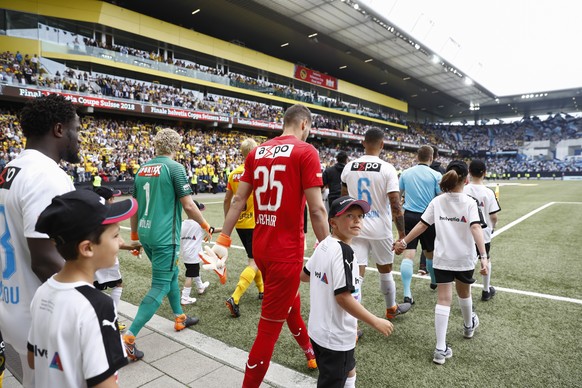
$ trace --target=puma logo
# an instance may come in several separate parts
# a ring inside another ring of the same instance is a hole
[[[106,319],[103,319],[102,324],[102,326],[111,326],[113,329],[114,331],[116,328],[115,323],[110,321]]]
[[[259,364],[263,364],[262,360],[260,363],[259,363],[252,365],[254,366],[249,365],[248,360],[246,364],[246,365],[248,369],[252,369],[256,368]]]

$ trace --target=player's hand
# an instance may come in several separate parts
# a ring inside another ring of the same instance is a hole
[[[205,231],[205,235],[203,241],[206,242],[210,242],[212,238],[213,228],[206,222],[204,222],[201,226]]]
[[[385,319],[381,318],[377,318],[374,324],[374,328],[378,331],[385,336],[388,336],[392,334],[393,330],[393,324],[389,321]]]
[[[217,237],[216,243],[212,249],[212,250],[216,255],[217,257],[222,259],[223,257],[226,261],[226,259],[228,256],[228,249],[231,245],[232,240],[231,240],[230,236],[227,235],[223,233],[221,233],[218,238]]]
[[[480,262],[481,264],[480,274],[484,276],[487,275],[488,271],[488,259],[486,258],[481,258]]]
[[[396,254],[399,255],[405,250],[407,246],[405,242],[401,239],[400,239],[393,243],[393,248],[392,246],[393,252],[394,250]]]
[[[206,270],[214,270],[218,276],[221,284],[225,284],[227,279],[226,270],[226,263],[227,255],[221,258],[219,258],[215,252],[214,252],[208,245],[204,246],[204,251],[199,252],[199,257],[204,263],[202,267]]]

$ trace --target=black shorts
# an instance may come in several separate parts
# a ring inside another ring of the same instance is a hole
[[[490,243],[485,243],[486,252],[489,260],[490,258],[491,260],[490,254],[489,256],[490,250]],[[480,258],[479,252],[477,246],[476,247],[476,251],[478,259]]]
[[[422,250],[430,253],[434,251],[434,242],[436,237],[435,226],[431,225],[419,236],[411,241],[407,242],[407,249],[416,249],[419,241],[420,241]],[[405,228],[405,233],[408,235],[410,232],[421,220],[422,213],[418,213],[405,210],[404,214]]]
[[[435,268],[434,269],[435,280],[437,284],[446,283],[451,283],[456,279],[461,282],[467,284],[473,284],[476,280],[473,278],[474,270],[462,271],[456,271],[442,270]]]
[[[93,282],[95,288],[100,290],[104,290],[108,288],[114,288],[121,285],[122,283],[122,279],[117,279],[119,280],[116,280],[104,283],[103,284],[99,283],[96,281]]]
[[[185,276],[191,278],[199,277],[200,271],[200,264],[198,263],[192,264],[188,263],[184,263],[185,269],[186,267]]]
[[[311,339],[319,371],[319,375],[317,383],[317,387],[322,388],[333,388],[331,387],[343,388],[347,379],[349,371],[355,368],[356,364],[354,356],[354,349],[347,351],[335,351],[319,346],[316,342]]]
[[[253,234],[254,229],[239,229],[237,228],[236,230],[242,242],[246,252],[249,259],[253,258],[252,250],[252,246]]]

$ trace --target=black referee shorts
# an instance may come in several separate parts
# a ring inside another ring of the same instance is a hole
[[[420,241],[422,250],[430,253],[434,251],[434,241],[436,237],[435,226],[431,225],[421,235],[407,243],[407,249],[416,249],[419,241]],[[410,232],[421,220],[422,213],[418,213],[405,210],[404,214],[405,228],[405,233],[408,235]]]

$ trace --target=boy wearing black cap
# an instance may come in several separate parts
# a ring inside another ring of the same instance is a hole
[[[308,331],[314,350],[319,370],[318,387],[355,387],[356,374],[354,352],[357,335],[357,320],[362,320],[386,336],[391,334],[393,327],[390,321],[376,317],[365,309],[357,300],[360,291],[359,268],[350,245],[352,238],[360,234],[364,214],[370,210],[369,204],[365,201],[344,196],[337,199],[331,204],[329,218],[332,234],[319,243],[314,253],[305,266],[301,275],[301,281],[310,282],[310,301],[311,305],[308,326]]]
[[[477,200],[480,209],[483,215],[487,227],[482,229],[484,238],[485,246],[489,261],[487,274],[482,276],[483,282],[482,301],[489,301],[496,293],[495,288],[490,285],[491,273],[491,258],[489,254],[493,230],[498,220],[497,214],[501,209],[493,191],[484,185],[484,178],[486,174],[486,166],[484,161],[475,159],[469,164],[470,182],[464,188],[464,192]]]
[[[117,386],[117,370],[128,363],[117,324],[117,314],[111,298],[92,287],[95,270],[112,266],[120,246],[123,242],[119,234],[119,222],[130,218],[137,211],[137,203],[133,198],[110,205],[97,194],[89,190],[79,190],[55,197],[50,204],[40,215],[35,227],[36,231],[47,234],[54,242],[58,251],[65,260],[64,268],[49,279],[37,291],[31,303],[32,324],[28,338],[28,364],[34,371],[37,388],[50,387],[81,387],[102,384]]]

